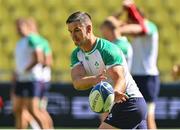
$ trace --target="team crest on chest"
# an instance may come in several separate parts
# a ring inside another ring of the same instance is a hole
[[[98,69],[100,65],[96,60],[95,64],[94,64],[97,69]]]

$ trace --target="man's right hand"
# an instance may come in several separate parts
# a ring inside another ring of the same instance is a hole
[[[128,98],[129,100],[129,98],[126,94],[119,91],[114,90],[116,91],[114,91],[115,97],[115,102],[117,103],[121,103],[127,101]]]
[[[96,76],[96,83],[98,83],[102,81],[102,80],[106,80],[108,78],[105,76],[106,72],[105,69],[102,73]]]

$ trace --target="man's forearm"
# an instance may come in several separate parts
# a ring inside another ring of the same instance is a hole
[[[133,4],[128,7],[128,12],[131,16],[137,23],[141,25],[143,32],[144,33],[148,32],[147,31],[147,27],[146,29],[144,22],[144,19],[138,11],[135,5],[136,4]]]
[[[86,90],[92,87],[99,82],[101,81],[97,81],[99,80],[95,77],[97,76],[86,76],[86,77],[75,79],[73,82],[73,86],[74,84],[75,89],[80,90]]]
[[[121,91],[119,92],[125,93],[126,89],[126,87],[125,80],[119,80],[121,79],[117,80],[114,82],[114,90]]]
[[[38,62],[35,60],[34,60],[26,67],[25,71],[30,71]]]

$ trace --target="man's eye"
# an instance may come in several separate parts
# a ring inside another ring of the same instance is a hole
[[[76,28],[75,32],[79,32],[81,30],[77,29]]]

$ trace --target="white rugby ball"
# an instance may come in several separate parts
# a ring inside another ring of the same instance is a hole
[[[114,102],[114,91],[112,86],[107,82],[101,82],[99,83],[93,87],[89,95],[89,102],[91,110],[95,112],[100,113],[109,112]]]

